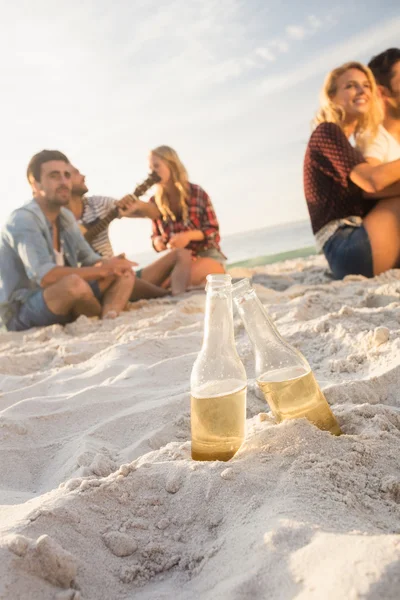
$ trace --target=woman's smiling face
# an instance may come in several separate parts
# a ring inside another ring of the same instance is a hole
[[[366,75],[360,70],[355,68],[351,68],[338,77],[336,93],[332,98],[333,102],[343,108],[347,118],[356,118],[366,114],[370,108],[371,98],[371,85]]]

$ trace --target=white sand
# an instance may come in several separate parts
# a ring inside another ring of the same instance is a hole
[[[234,276],[253,274],[256,288],[282,333],[307,356],[345,434],[338,439],[300,419],[277,426],[266,414],[266,405],[255,393],[253,362],[250,346],[239,317],[235,317],[237,344],[249,376],[247,441],[230,463],[197,463],[190,460],[189,374],[201,344],[204,312],[204,294],[193,293],[178,301],[166,300],[139,303],[117,320],[104,322],[82,318],[64,329],[58,326],[16,334],[0,334],[0,598],[9,600],[230,599],[331,599],[398,600],[400,590],[400,271],[393,271],[371,281],[356,276],[344,282],[333,282],[327,277],[323,259],[318,257],[249,270],[236,268]]]

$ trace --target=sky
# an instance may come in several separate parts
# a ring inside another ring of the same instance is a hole
[[[323,79],[329,70],[349,60],[368,62],[371,56],[399,43],[400,19],[397,0],[338,2],[332,4],[306,0],[143,0],[70,0],[64,3],[45,0],[1,0],[0,45],[0,162],[3,183],[0,222],[2,226],[10,212],[31,198],[25,174],[30,157],[43,148],[62,150],[85,175],[90,193],[118,198],[131,191],[147,176],[149,151],[160,144],[172,145],[187,168],[190,181],[201,185],[212,198],[223,235],[308,218],[302,184],[302,162]],[[110,230],[115,251],[132,255],[150,249],[150,220],[125,219],[113,223]]]

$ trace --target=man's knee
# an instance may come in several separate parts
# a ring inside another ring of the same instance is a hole
[[[78,299],[92,295],[94,295],[88,283],[77,274],[72,274],[64,277],[59,283],[66,295],[73,299]]]
[[[127,271],[123,273],[123,274],[116,277],[116,280],[121,282],[125,284],[127,287],[132,286],[132,290],[136,279],[136,274],[132,271]]]

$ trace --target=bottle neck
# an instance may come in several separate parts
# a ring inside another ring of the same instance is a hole
[[[234,338],[232,296],[230,286],[215,290],[211,288],[208,290],[206,299],[205,322],[203,345],[202,350],[210,351],[214,354],[219,355],[222,351],[225,355],[231,349],[236,353],[236,348]]]
[[[275,326],[271,320],[254,290],[251,288],[248,290],[235,290],[235,302],[253,347],[255,357],[256,377],[262,376],[264,373],[301,366],[304,369],[309,369],[309,365],[303,355],[282,338]]]
[[[259,299],[254,292],[249,292],[239,299],[237,303],[238,311],[241,317],[248,335],[252,344],[255,348],[260,349],[271,342],[278,342],[286,344],[275,327]]]

